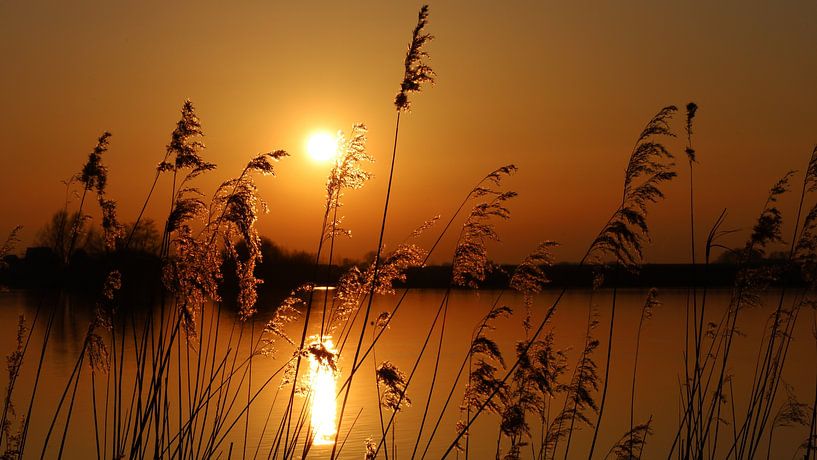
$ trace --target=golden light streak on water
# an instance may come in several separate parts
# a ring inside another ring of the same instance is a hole
[[[310,367],[310,386],[312,403],[311,412],[311,425],[313,433],[313,445],[333,445],[336,432],[336,373],[327,362],[319,361],[311,353],[309,357]],[[334,353],[336,352],[331,338],[325,336],[323,344],[327,351]]]

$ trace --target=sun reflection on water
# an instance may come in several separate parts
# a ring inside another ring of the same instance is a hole
[[[310,375],[309,381],[312,402],[311,413],[311,424],[313,435],[313,445],[330,445],[334,443],[336,431],[336,381],[337,375],[332,362],[314,353],[309,353]],[[331,353],[333,357],[336,352],[331,338],[325,336],[321,348],[318,340],[309,348],[318,349],[323,348],[323,351]]]

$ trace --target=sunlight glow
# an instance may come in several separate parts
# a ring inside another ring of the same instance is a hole
[[[313,434],[313,445],[333,445],[336,432],[336,373],[328,363],[319,361],[311,353],[309,359],[310,365],[310,386],[312,399],[311,418],[311,423]],[[324,336],[323,346],[331,353],[336,353],[332,339]]]
[[[326,132],[318,132],[311,135],[307,142],[307,152],[314,161],[321,163],[328,162],[334,160],[337,155],[338,147],[338,143],[336,137]]]

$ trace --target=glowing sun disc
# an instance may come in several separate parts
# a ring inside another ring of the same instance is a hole
[[[325,132],[319,132],[311,135],[308,140],[306,145],[308,153],[313,160],[320,163],[332,161],[336,158],[338,148],[335,136]]]

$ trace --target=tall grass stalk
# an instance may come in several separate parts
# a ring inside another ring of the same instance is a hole
[[[354,375],[354,370],[358,363],[367,325],[369,321],[375,288],[381,261],[381,254],[393,181],[401,114],[410,107],[408,93],[420,91],[422,83],[433,82],[433,71],[421,60],[428,55],[423,49],[424,44],[433,38],[424,32],[428,16],[428,6],[423,4],[418,15],[418,21],[412,35],[412,39],[405,60],[405,71],[400,91],[395,100],[397,113],[393,146],[383,212],[373,268],[373,281],[369,294],[360,334],[352,361],[352,372],[349,377],[338,418],[338,427],[336,431],[336,439],[332,449],[331,458],[335,459],[337,442],[337,434],[340,430]]]

